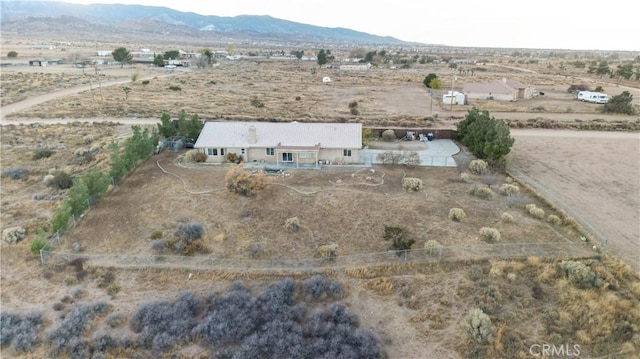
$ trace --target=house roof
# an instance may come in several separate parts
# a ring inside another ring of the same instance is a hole
[[[229,148],[282,147],[298,147],[315,146],[319,144],[323,148],[362,148],[362,125],[357,123],[310,123],[288,122],[230,122],[206,122],[194,146],[196,148],[216,147]],[[249,133],[251,127],[255,128],[255,143],[249,143]]]
[[[504,94],[511,94],[518,91],[506,83],[500,80],[496,80],[489,83],[467,83],[463,88],[463,93],[481,93]]]

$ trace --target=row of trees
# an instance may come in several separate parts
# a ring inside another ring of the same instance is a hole
[[[113,59],[121,64],[121,68],[126,64],[130,64],[133,60],[133,56],[127,48],[123,47],[117,47],[112,53]],[[158,67],[163,67],[165,63],[165,60],[180,59],[182,56],[179,50],[170,50],[160,54],[154,55],[153,64]],[[200,52],[201,56],[199,61],[195,64],[199,67],[211,66],[212,64],[216,63],[213,52],[209,49],[202,49]]]
[[[170,115],[167,113],[163,113],[161,117],[161,122],[158,126],[159,135],[166,138],[177,136],[185,137],[191,139],[197,139],[204,125],[197,114],[193,115],[190,120],[187,120],[187,114],[183,109],[179,115],[177,121],[172,120]]]

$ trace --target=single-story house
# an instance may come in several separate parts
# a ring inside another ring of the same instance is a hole
[[[488,83],[467,83],[463,88],[463,93],[465,93],[469,99],[488,99],[508,101],[516,101],[520,99],[529,99],[533,97],[534,89],[532,86],[509,80],[503,78],[502,80],[498,80]]]
[[[357,123],[314,123],[286,122],[206,122],[194,146],[198,150],[207,155],[207,162],[218,163],[226,162],[226,154],[233,153],[243,157],[244,162],[255,162],[273,164],[277,166],[286,165],[313,165],[317,167],[322,164],[351,164],[360,163],[360,150],[362,146],[362,125]]]
[[[339,69],[342,70],[349,70],[366,71],[371,69],[372,67],[371,63],[361,63],[357,64],[343,64],[339,65]]]
[[[48,61],[43,59],[37,59],[33,60],[29,60],[29,66],[34,66],[45,67],[48,65]]]

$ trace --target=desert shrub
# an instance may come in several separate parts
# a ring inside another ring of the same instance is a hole
[[[492,242],[496,242],[500,241],[501,237],[501,235],[499,231],[495,228],[487,227],[483,227],[480,229],[480,233],[482,237],[485,241]]]
[[[402,255],[405,250],[410,250],[412,246],[415,242],[413,239],[407,238],[407,234],[405,229],[401,227],[393,226],[389,226],[385,225],[383,239],[390,242],[390,249],[395,251],[398,256]]]
[[[151,242],[151,249],[154,251],[158,253],[166,253],[169,249],[169,248],[165,242],[161,239],[156,239]]]
[[[493,190],[489,187],[475,185],[471,188],[470,192],[471,194],[480,198],[489,200],[493,198],[494,194]]]
[[[530,202],[531,200],[528,196],[520,194],[518,195],[507,196],[506,201],[506,202],[509,207],[520,207],[524,206]]]
[[[442,251],[443,247],[438,241],[434,240],[429,240],[425,242],[424,247],[425,253],[427,257],[434,257],[438,258],[442,256]]]
[[[83,140],[84,144],[88,144],[86,145],[93,143],[95,139],[94,136],[89,134],[89,135],[84,136]]]
[[[20,180],[28,178],[29,175],[29,171],[27,169],[19,167],[15,167],[17,168],[11,168],[4,170],[0,173],[0,177],[3,178],[7,178],[15,180]]]
[[[151,233],[150,238],[153,240],[157,239],[161,239],[163,236],[164,235],[162,231],[158,230],[156,230]]]
[[[389,129],[382,132],[381,136],[383,140],[389,142],[394,141],[397,139],[396,134],[394,130]]]
[[[195,162],[202,163],[202,162],[206,162],[207,158],[207,156],[206,154],[202,152],[197,152],[195,156]]]
[[[0,312],[0,348],[8,347],[17,352],[26,352],[39,343],[38,337],[43,321],[42,314],[38,312],[33,312],[25,314],[21,314],[9,312]]]
[[[2,234],[2,241],[11,244],[15,244],[23,240],[27,231],[22,227],[18,226],[16,227],[11,227],[3,229]]]
[[[483,276],[483,268],[478,265],[472,265],[470,269],[471,275],[471,279],[474,281],[479,281]]]
[[[156,302],[146,303],[140,306],[134,314],[130,322],[130,327],[135,333],[139,333],[138,337],[140,345],[144,348],[151,349],[157,355],[178,345],[192,340],[192,330],[196,327],[197,323],[195,317],[201,313],[205,307],[205,303],[190,293],[183,293],[178,300],[173,303],[167,302]]]
[[[303,291],[306,301],[318,301],[326,298],[331,299],[340,299],[344,293],[344,289],[341,283],[327,280],[322,276],[316,275],[303,282]]]
[[[72,187],[73,185],[73,179],[69,174],[64,171],[58,171],[54,176],[54,177],[51,181],[50,186],[59,189],[67,189]]]
[[[460,181],[464,183],[469,183],[470,181],[470,177],[468,173],[464,172],[462,172],[459,177]]]
[[[66,351],[67,357],[74,358],[86,358],[90,356],[90,348],[87,342],[83,338],[83,334],[87,326],[96,314],[101,314],[108,311],[109,307],[104,301],[90,305],[80,305],[74,306],[57,327],[48,331],[47,338],[51,346],[53,356],[59,355],[62,351]]]
[[[338,246],[336,243],[330,243],[332,244],[322,245],[317,247],[316,249],[316,253],[324,260],[330,260],[335,259],[335,258],[337,254]]]
[[[600,287],[603,283],[602,278],[597,273],[593,272],[591,268],[580,262],[574,261],[561,261],[560,267],[571,282],[578,287],[584,289]]]
[[[174,235],[178,240],[182,240],[188,242],[186,243],[196,240],[200,239],[204,234],[204,230],[202,225],[198,223],[180,223],[177,229],[174,234]]]
[[[527,212],[533,217],[537,219],[542,219],[545,217],[545,213],[543,209],[538,207],[534,204],[527,204],[525,208],[526,208]]]
[[[180,86],[175,85],[171,85],[167,88],[170,90],[175,91],[180,91],[182,90]]]
[[[300,226],[300,222],[298,218],[299,217],[293,217],[287,219],[284,224],[284,229],[289,232],[296,232],[301,228]]]
[[[556,215],[552,214],[547,217],[547,222],[553,225],[560,225],[564,222]]]
[[[520,192],[519,186],[515,184],[504,183],[500,188],[499,191],[504,195],[509,196],[518,195]]]
[[[43,179],[43,184],[46,186],[52,186],[53,181],[55,177],[54,175],[50,174],[46,175],[45,175]]]
[[[421,191],[423,188],[423,182],[421,179],[417,178],[409,177],[405,177],[402,181],[402,189],[406,191]]]
[[[77,299],[83,296],[84,292],[84,290],[81,286],[77,286],[73,288],[72,288],[70,292],[70,293],[72,297]]]
[[[231,153],[227,153],[227,154],[225,157],[227,161],[234,163],[238,163],[239,156],[235,153],[229,152]]]
[[[229,191],[245,196],[250,196],[263,189],[269,184],[269,180],[265,174],[260,172],[251,172],[243,170],[241,166],[235,166],[227,172],[225,178],[226,186]]]
[[[569,93],[575,94],[576,92],[581,91],[591,91],[590,87],[588,85],[584,84],[573,84],[571,85],[570,85],[567,91]]]
[[[469,170],[472,174],[479,175],[483,175],[487,173],[488,171],[488,165],[486,161],[479,159],[475,159],[477,160],[472,160],[469,165]]]
[[[48,158],[54,153],[51,149],[42,147],[36,149],[33,154],[32,157],[33,160],[38,160],[44,158]]]
[[[481,309],[475,308],[468,312],[464,319],[464,326],[471,339],[480,344],[489,344],[495,336],[496,330],[488,315],[484,313]]]
[[[193,163],[197,162],[196,157],[198,153],[202,153],[200,151],[196,149],[194,149],[187,151],[184,155],[184,161],[188,163]]]
[[[257,98],[253,98],[250,102],[252,106],[256,107],[257,108],[262,108],[264,107],[264,103],[258,99]]]
[[[452,220],[460,222],[466,218],[466,214],[463,209],[459,208],[451,208],[448,215],[448,218]]]
[[[113,312],[108,315],[105,319],[106,324],[113,328],[118,327],[122,325],[126,322],[126,317],[123,313],[119,312]]]
[[[510,213],[504,212],[503,212],[501,216],[501,221],[504,223],[512,223],[514,222],[514,218]]]

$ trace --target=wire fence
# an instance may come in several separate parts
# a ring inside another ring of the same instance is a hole
[[[608,242],[606,238],[586,220],[551,192],[513,166],[508,166],[507,172],[513,177],[523,181],[533,188],[540,194],[570,215],[590,234],[599,242],[603,250],[606,250]]]
[[[76,260],[80,260],[92,267],[137,268],[172,268],[202,270],[265,271],[320,271],[326,269],[341,269],[405,263],[423,263],[447,261],[459,261],[493,259],[515,259],[533,256],[543,258],[590,258],[600,254],[584,244],[572,242],[557,242],[555,243],[518,243],[478,244],[454,246],[445,246],[435,249],[420,249],[404,251],[392,251],[338,256],[331,258],[281,259],[254,260],[219,258],[208,256],[193,256],[138,254],[92,254],[60,252],[41,250],[41,260],[43,265],[67,264]]]

